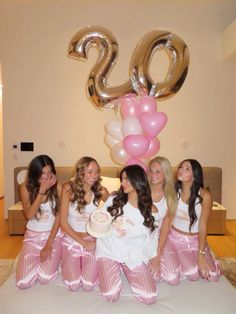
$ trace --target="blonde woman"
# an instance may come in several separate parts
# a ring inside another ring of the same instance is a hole
[[[62,274],[65,285],[71,291],[77,291],[81,285],[84,291],[89,291],[93,289],[97,282],[98,278],[96,261],[94,253],[96,244],[95,239],[86,232],[86,226],[90,213],[97,209],[100,200],[105,201],[108,197],[108,190],[100,185],[100,168],[97,162],[94,158],[85,156],[80,159],[76,165],[75,174],[74,178],[63,186],[60,216],[60,221],[61,227],[64,232],[64,236],[62,240]]]
[[[174,183],[174,179],[170,162],[165,157],[157,156],[150,161],[148,167],[148,175],[152,196],[153,204],[158,208],[158,226],[160,234],[157,246],[157,254],[149,263],[149,268],[157,281],[161,279],[171,284],[175,285],[179,283],[180,277],[180,266],[173,257],[171,245],[168,240],[170,228],[177,206],[177,198]]]

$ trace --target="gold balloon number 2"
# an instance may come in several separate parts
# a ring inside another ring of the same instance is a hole
[[[87,26],[76,33],[70,42],[68,55],[77,60],[87,60],[89,47],[97,47],[98,55],[97,61],[90,73],[87,83],[87,89],[90,99],[97,109],[115,108],[115,102],[112,102],[120,97],[133,92],[141,96],[148,95],[152,96],[156,99],[163,100],[172,96],[180,89],[184,82],[188,71],[189,61],[189,55],[188,48],[184,41],[176,35],[168,31],[162,30],[153,30],[144,35],[138,43],[132,55],[129,70],[129,79],[118,86],[110,86],[107,81],[108,76],[116,62],[118,55],[118,44],[116,39],[112,33],[106,28],[99,26]],[[149,73],[150,64],[154,53],[162,48],[167,54],[169,58],[169,67],[166,76],[162,82],[154,82]]]

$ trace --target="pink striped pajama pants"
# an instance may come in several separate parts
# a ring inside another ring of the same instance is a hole
[[[94,250],[89,251],[84,248],[76,241],[66,234],[65,233],[62,242],[62,274],[64,282],[67,288],[71,291],[77,291],[81,285],[83,290],[87,292],[93,290],[98,283],[98,278],[97,267]],[[86,240],[93,239],[89,235]]]
[[[154,279],[158,282],[162,280],[172,285],[177,285],[180,283],[181,275],[181,267],[179,261],[176,257],[176,254],[174,250],[171,242],[167,238],[161,257],[160,264],[160,268],[157,273],[154,274]]]
[[[37,281],[41,284],[49,284],[56,278],[58,274],[58,270],[61,257],[61,240],[62,234],[59,230],[54,240],[53,248],[51,258],[44,262],[40,262],[40,252],[44,247],[49,237],[50,232],[38,232],[32,231],[27,229],[24,236],[23,245],[19,257],[17,264],[16,273],[16,284],[18,288],[23,289],[32,287]]]
[[[196,280],[200,278],[200,274],[198,266],[198,235],[185,235],[176,231],[172,228],[169,234],[168,240],[171,242],[173,249],[173,253],[176,257],[176,262],[179,262],[181,269],[182,276],[190,280]],[[213,282],[218,280],[220,276],[221,272],[219,262],[213,258],[208,244],[207,244],[205,249],[206,253],[205,257],[211,269],[210,274],[209,281]]]
[[[98,269],[99,277],[99,284],[102,295],[105,297],[107,301],[114,302],[118,300],[120,295],[122,286],[120,274],[122,268],[127,278],[133,292],[136,298],[142,302],[148,304],[152,304],[156,302],[157,296],[156,285],[154,280],[146,265],[142,264],[133,269],[128,268],[125,264],[108,258],[102,257],[97,260]]]

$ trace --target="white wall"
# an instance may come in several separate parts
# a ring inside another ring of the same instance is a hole
[[[139,39],[150,30],[162,28],[169,30],[181,37],[188,45],[191,59],[188,76],[182,88],[174,97],[159,103],[159,109],[167,114],[168,122],[165,128],[160,134],[161,148],[159,154],[168,157],[173,165],[187,157],[197,158],[203,165],[223,167],[223,203],[228,209],[228,218],[236,218],[236,177],[235,173],[236,155],[236,143],[232,138],[235,133],[235,107],[236,91],[235,84],[236,60],[222,59],[222,33],[235,18],[236,12],[236,0],[179,1],[162,0],[121,0],[117,1],[107,0],[94,1],[90,0],[0,0],[0,57],[4,89],[3,94],[5,199],[6,208],[13,203],[13,167],[27,164],[38,153],[48,153],[54,160],[57,165],[72,165],[81,156],[87,154],[95,156],[102,165],[112,165],[108,149],[103,141],[105,123],[115,118],[113,111],[97,111],[86,96],[85,85],[90,70],[96,59],[96,51],[89,52],[89,60],[83,64],[67,57],[67,50],[70,39],[81,28],[88,25],[101,25],[111,30],[118,40],[119,46],[119,58],[110,78],[111,85],[118,85],[127,79],[129,63],[133,51]],[[34,141],[36,150],[32,153],[13,151],[12,144],[22,141]],[[151,72],[157,75],[162,68],[156,59],[151,66]]]

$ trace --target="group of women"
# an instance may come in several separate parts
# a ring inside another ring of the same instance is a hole
[[[147,304],[155,304],[157,297],[157,282],[162,280],[176,286],[183,279],[196,280],[201,277],[210,281],[217,281],[221,273],[218,261],[213,258],[207,242],[207,224],[212,206],[212,198],[210,192],[203,187],[203,178],[202,167],[196,160],[188,159],[180,162],[175,183],[171,166],[166,158],[158,156],[151,160],[148,166],[147,173],[138,165],[125,166],[120,173],[120,189],[109,195],[107,189],[101,185],[100,166],[93,157],[83,157],[77,162],[74,177],[62,186],[57,180],[55,167],[51,158],[46,155],[39,155],[32,160],[29,166],[27,180],[19,187],[24,213],[28,220],[22,248],[18,260],[16,274],[16,283],[19,288],[29,288],[36,283],[49,284],[56,278],[60,267],[65,286],[71,291],[77,291],[81,286],[84,291],[92,291],[98,284],[102,294],[109,302],[118,301],[121,291],[121,271],[123,271],[136,298]],[[86,228],[90,214],[98,208],[100,201],[104,202],[102,209],[108,211],[112,217],[112,231],[107,237],[96,239],[87,233]]]

